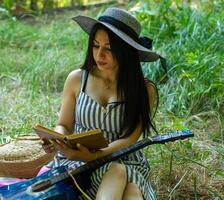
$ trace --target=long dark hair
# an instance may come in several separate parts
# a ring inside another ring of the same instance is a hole
[[[111,49],[113,56],[117,59],[119,67],[118,69],[117,92],[117,96],[124,100],[125,108],[123,120],[123,132],[122,137],[130,135],[141,121],[142,132],[148,132],[150,127],[151,127],[155,130],[150,117],[151,109],[149,103],[149,98],[143,74],[141,67],[139,58],[137,50],[125,42],[121,39],[115,34],[104,26],[100,24],[96,24],[93,28],[89,36],[88,47],[85,60],[83,65],[81,68],[91,72],[96,64],[93,57],[93,41],[95,37],[97,30],[102,29],[106,31],[108,35]]]

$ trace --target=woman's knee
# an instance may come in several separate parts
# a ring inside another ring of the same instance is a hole
[[[117,163],[112,163],[109,168],[107,172],[103,175],[102,181],[98,189],[96,197],[96,200],[113,200],[122,199],[123,193],[126,186],[127,180],[126,170],[124,165]]]
[[[127,174],[126,169],[124,165],[119,163],[112,163],[110,166],[108,171],[112,173],[114,173],[112,174],[120,179],[124,179],[126,182],[127,178]]]
[[[143,197],[141,192],[138,186],[139,185],[137,185],[134,183],[128,183],[125,188],[123,195],[123,198],[121,199],[126,200],[143,200]]]

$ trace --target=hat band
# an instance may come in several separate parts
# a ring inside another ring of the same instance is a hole
[[[98,18],[99,21],[111,24],[112,25],[122,31],[130,36],[133,40],[138,41],[138,36],[135,31],[124,23],[111,17],[107,16],[102,16]]]

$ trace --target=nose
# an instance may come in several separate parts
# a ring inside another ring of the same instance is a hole
[[[97,52],[97,58],[104,58],[105,56],[104,52],[102,47],[100,47]]]

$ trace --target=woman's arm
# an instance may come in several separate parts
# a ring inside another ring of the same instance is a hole
[[[82,70],[73,70],[68,76],[65,82],[64,87],[62,98],[62,102],[57,125],[55,129],[58,132],[64,134],[69,134],[73,133],[74,125],[74,115],[76,102],[76,98],[78,94],[80,89],[81,71]]]
[[[91,161],[96,159],[107,155],[117,151],[123,148],[135,143],[138,139],[141,133],[141,126],[138,126],[131,135],[125,138],[119,139],[109,144],[109,146],[107,147],[94,152],[89,151],[87,148],[80,144],[77,145],[77,150],[73,149],[72,149],[69,147],[64,143],[60,141],[52,141],[54,145],[59,151],[63,152],[66,157],[71,160],[78,160],[86,162]]]
[[[62,134],[69,134],[73,132],[74,119],[75,105],[76,101],[76,97],[79,92],[81,75],[81,70],[73,70],[68,76],[65,82],[62,97],[62,103],[61,107],[58,121],[57,125],[55,129],[58,132]],[[52,144],[45,144],[43,140],[42,144],[43,148],[44,149],[46,153],[50,153],[54,151],[55,151],[55,149]]]
[[[146,85],[148,93],[149,98],[150,112],[151,112],[150,114],[152,117],[154,113],[157,105],[158,98],[157,94],[158,96],[158,92],[156,87],[154,83],[147,80],[146,83]]]
[[[94,156],[98,158],[103,157],[117,151],[130,145],[136,143],[140,136],[142,132],[142,129],[140,124],[139,124],[132,133],[128,136],[124,138],[119,139],[109,144],[109,146],[105,148],[101,149],[94,153],[97,154]]]

